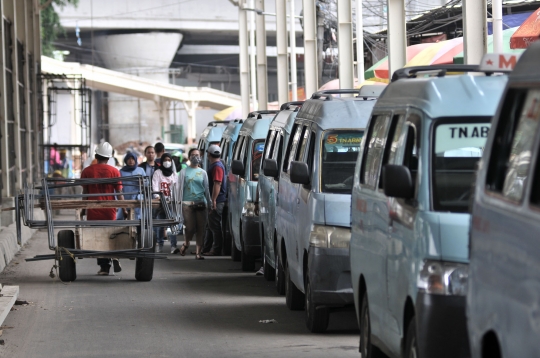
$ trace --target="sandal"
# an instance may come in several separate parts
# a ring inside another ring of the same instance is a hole
[[[185,256],[187,250],[189,246],[184,244],[182,244],[182,246],[179,252],[181,256]]]
[[[195,259],[198,260],[203,260],[206,259],[202,256],[200,255],[202,254],[196,254]]]

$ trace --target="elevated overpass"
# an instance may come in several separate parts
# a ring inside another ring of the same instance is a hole
[[[184,87],[166,83],[99,67],[72,62],[63,62],[42,55],[41,69],[43,73],[53,74],[80,75],[86,79],[87,86],[93,89],[121,94],[143,99],[155,101],[160,108],[165,106],[166,101],[179,101],[183,103],[187,111],[189,118],[187,132],[192,139],[196,136],[195,129],[195,110],[198,106],[202,106],[220,110],[233,106],[237,107],[241,106],[240,96],[207,87]]]

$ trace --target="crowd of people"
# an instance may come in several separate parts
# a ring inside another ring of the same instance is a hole
[[[197,248],[192,252],[197,260],[203,260],[205,256],[221,256],[223,239],[222,230],[222,214],[226,199],[226,170],[220,159],[222,150],[216,145],[211,145],[207,151],[210,164],[207,172],[201,168],[201,152],[195,148],[189,150],[186,162],[175,161],[173,156],[166,152],[163,143],[157,143],[153,146],[147,146],[144,151],[145,161],[139,164],[134,153],[128,152],[124,158],[124,165],[119,171],[114,162],[113,147],[107,142],[103,142],[96,147],[94,158],[81,172],[81,178],[118,178],[139,175],[150,177],[154,199],[159,198],[159,193],[169,200],[173,198],[173,190],[177,193],[176,197],[181,201],[181,223],[184,228],[184,241],[178,249],[176,235],[167,235],[165,228],[154,228],[154,243],[156,253],[162,253],[165,239],[170,241],[171,254],[185,255],[193,239]],[[137,194],[122,194],[137,191],[128,184],[119,184],[89,184],[83,186],[83,193],[94,194],[112,194],[91,198],[95,200],[138,200]],[[134,209],[133,215],[125,208],[118,209],[87,209],[86,220],[107,220],[140,219],[140,209]],[[109,275],[112,266],[115,272],[121,272],[120,262],[115,259],[98,259],[99,270],[98,275]],[[164,219],[166,215],[163,208],[153,209],[153,219]]]

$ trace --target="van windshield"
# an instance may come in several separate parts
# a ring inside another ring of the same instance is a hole
[[[255,140],[253,143],[253,150],[251,158],[252,158],[251,167],[251,181],[258,181],[260,168],[261,164],[261,160],[263,155],[265,144],[265,140]]]
[[[482,155],[490,128],[489,118],[483,117],[468,121],[447,123],[449,122],[444,120],[434,126],[434,141],[432,145],[433,161],[431,178],[433,191],[433,207],[434,211],[457,212],[465,213],[469,211],[469,202],[472,192],[472,186],[475,176],[476,165]]]
[[[325,133],[322,144],[321,187],[322,192],[333,193],[351,193],[353,182],[354,170],[361,142],[364,132],[360,130],[349,130],[347,131],[330,131]]]

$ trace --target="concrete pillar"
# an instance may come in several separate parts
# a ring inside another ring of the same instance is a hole
[[[356,0],[356,41],[357,63],[357,76],[359,84],[363,83],[365,79],[364,74],[365,74],[364,61],[364,52],[363,29],[363,17],[362,0]]]
[[[503,25],[502,16],[503,18],[502,9],[502,0],[492,0],[492,17],[493,39],[493,53],[503,53]]]
[[[249,58],[248,49],[248,42],[247,15],[243,8],[246,7],[244,1],[242,0],[238,7],[239,15],[239,42],[240,52],[239,56],[240,78],[240,84],[242,108],[242,118],[247,118],[250,111],[249,84],[249,67],[248,56]]]
[[[350,89],[354,87],[354,66],[352,35],[353,34],[352,23],[352,15],[351,0],[338,0],[337,4],[338,22],[338,41],[339,81],[341,89]]]
[[[315,1],[311,0],[303,0],[303,6],[304,10],[303,14],[304,18],[304,49],[305,87],[306,98],[310,98],[313,93],[317,91],[318,87],[318,67],[317,63],[318,59],[317,44],[317,31],[316,10]]]
[[[287,49],[287,33],[286,10],[286,0],[276,0],[276,35],[277,57],[277,76],[278,98],[278,102],[281,104],[289,101],[289,88],[288,84],[289,80],[289,71]]]
[[[486,0],[463,0],[463,13],[464,35],[464,60],[465,64],[480,64],[482,57],[487,51],[487,9]]]
[[[258,109],[257,100],[257,75],[256,56],[255,33],[255,12],[251,11],[249,13],[249,42],[250,70],[250,85],[251,101],[253,109],[256,110]],[[254,0],[250,0],[249,8],[254,9]]]
[[[266,40],[265,15],[257,15],[256,20],[256,32],[257,66],[257,89],[258,109],[267,110],[268,98],[267,62],[266,47]],[[255,8],[264,11],[264,0],[256,0]]]
[[[291,94],[292,92],[291,101],[297,101],[297,74],[296,51],[296,34],[295,4],[295,0],[289,0],[290,5],[289,24],[289,37],[290,57],[291,79],[290,83],[291,85]]]
[[[10,189],[8,171],[9,164],[8,157],[9,150],[7,137],[5,134],[0,142],[1,148],[0,152],[1,156],[0,158],[2,171],[1,176],[2,184],[2,198],[8,197]],[[5,71],[6,67],[5,37],[6,36],[0,36],[0,93],[5,94],[7,92]],[[8,133],[7,118],[7,97],[3,95],[0,98],[0,115],[1,133]],[[4,34],[6,30],[4,26],[4,18],[8,17],[7,7],[13,5],[11,3],[0,1],[0,25],[1,33]]]
[[[388,0],[388,38],[389,66],[389,78],[391,78],[393,73],[404,66],[407,62],[406,53],[407,42],[406,35],[405,0]]]
[[[179,33],[173,33],[152,32],[148,33],[123,34],[96,36],[94,41],[97,49],[107,68],[128,73],[161,82],[169,83],[168,69],[182,40],[183,35]],[[139,122],[139,111],[138,100],[132,97],[113,93],[109,93],[109,141],[114,146],[133,140],[155,143],[159,137],[163,141],[168,141],[169,138],[162,138],[162,132],[169,132],[169,122],[168,113],[162,113],[160,101],[140,100],[140,126],[134,124]]]

